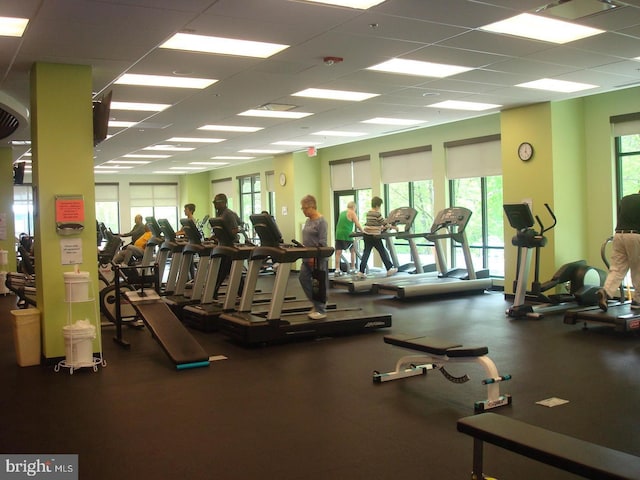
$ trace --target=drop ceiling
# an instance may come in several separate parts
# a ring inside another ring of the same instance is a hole
[[[322,148],[418,127],[386,126],[361,122],[378,117],[421,120],[419,127],[428,127],[529,104],[595,94],[640,85],[640,0],[615,1],[617,8],[609,8],[610,1],[577,0],[546,3],[540,0],[388,0],[366,11],[290,0],[24,0],[16,1],[0,0],[0,16],[29,18],[29,24],[22,38],[0,37],[0,104],[29,108],[29,72],[34,62],[92,65],[93,88],[97,96],[113,90],[113,101],[170,104],[170,108],[158,113],[111,110],[111,120],[137,122],[130,128],[109,128],[110,137],[95,148],[95,166],[113,165],[125,155],[148,153],[144,148],[167,144],[170,137],[217,137],[225,140],[214,144],[183,144],[194,149],[187,152],[165,152],[169,157],[119,171],[123,175],[159,172],[192,173],[217,167],[191,164],[222,156],[247,156],[264,159],[264,154],[239,153],[247,149],[295,151],[311,146]],[[585,25],[605,30],[602,34],[561,45],[480,31],[480,27],[524,12],[552,16]],[[179,32],[285,44],[287,49],[267,59],[217,55],[161,49],[157,46]],[[375,72],[367,68],[393,58],[398,58],[472,67],[470,71],[443,79]],[[204,77],[219,80],[205,90],[141,87],[113,84],[124,73]],[[362,103],[297,97],[291,94],[309,88],[351,90],[378,94]],[[516,84],[548,78],[593,84],[597,87],[578,93],[566,94],[520,88]],[[293,106],[290,111],[311,112],[310,116],[296,120],[246,117],[237,114],[269,104]],[[448,100],[489,103],[500,106],[484,112],[429,108],[431,104]],[[198,128],[210,124],[263,127],[256,133],[206,132]],[[30,140],[29,125],[23,121],[18,129],[0,144]],[[361,134],[357,138],[316,134],[322,131],[346,131]],[[19,159],[29,147],[14,145],[14,159]],[[277,142],[296,142],[294,146],[273,145]]]

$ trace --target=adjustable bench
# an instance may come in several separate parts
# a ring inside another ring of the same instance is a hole
[[[499,388],[499,382],[511,379],[510,375],[499,376],[495,363],[488,357],[488,350],[487,346],[477,347],[464,347],[460,344],[432,337],[400,334],[384,336],[384,342],[393,345],[417,351],[423,353],[404,356],[398,360],[394,371],[386,373],[374,371],[373,381],[379,383],[419,375],[426,375],[428,370],[438,369],[449,381],[456,383],[465,383],[471,379],[466,375],[455,377],[445,370],[444,365],[450,363],[467,363],[474,362],[480,364],[485,370],[487,377],[481,383],[487,386],[488,396],[486,400],[475,402],[474,411],[479,412],[505,405],[511,404],[511,395],[500,395]]]
[[[485,413],[459,419],[456,430],[474,437],[472,480],[485,478],[483,474],[483,442],[487,442],[538,461],[586,478],[601,480],[631,480],[640,478],[640,457],[601,446],[548,430],[493,413]]]

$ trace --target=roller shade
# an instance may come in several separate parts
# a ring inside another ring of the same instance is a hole
[[[119,198],[119,193],[118,184],[95,184],[95,202],[118,202]]]
[[[472,142],[459,145],[446,146],[446,170],[447,178],[452,179],[494,176],[502,174],[501,145],[499,140],[491,140],[493,141]]]
[[[433,179],[432,168],[432,152],[430,149],[417,152],[393,154],[382,154],[382,167],[381,176],[383,184],[387,184]]]
[[[352,159],[339,160],[330,164],[331,174],[331,183],[333,191],[337,191],[370,188],[372,184],[371,169],[369,156]]]

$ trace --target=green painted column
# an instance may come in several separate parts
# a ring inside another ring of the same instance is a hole
[[[15,236],[15,225],[12,207],[13,203],[13,184],[12,149],[9,147],[1,147],[0,152],[0,232],[4,235],[0,235],[0,250],[7,251],[7,265],[0,265],[0,271],[9,272],[16,272]]]
[[[31,72],[31,126],[33,163],[35,254],[36,269],[37,303],[42,318],[43,354],[46,359],[59,359],[65,356],[63,327],[78,320],[89,319],[97,328],[97,337],[94,343],[94,352],[101,351],[100,324],[98,301],[97,252],[95,220],[95,195],[93,163],[92,92],[92,72],[90,66],[35,63]],[[95,302],[67,303],[65,291],[65,273],[77,270],[90,273],[89,295]],[[84,230],[68,235],[61,235],[56,228],[56,219],[63,216],[73,222],[81,218]]]

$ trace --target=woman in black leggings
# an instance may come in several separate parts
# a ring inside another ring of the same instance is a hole
[[[364,249],[360,264],[359,278],[366,278],[365,270],[371,250],[375,248],[378,252],[384,265],[387,270],[387,276],[391,276],[398,272],[393,264],[386,249],[383,244],[382,239],[379,235],[385,230],[392,227],[387,224],[380,211],[383,202],[380,197],[374,196],[371,202],[371,210],[367,211],[365,225],[363,231]]]

